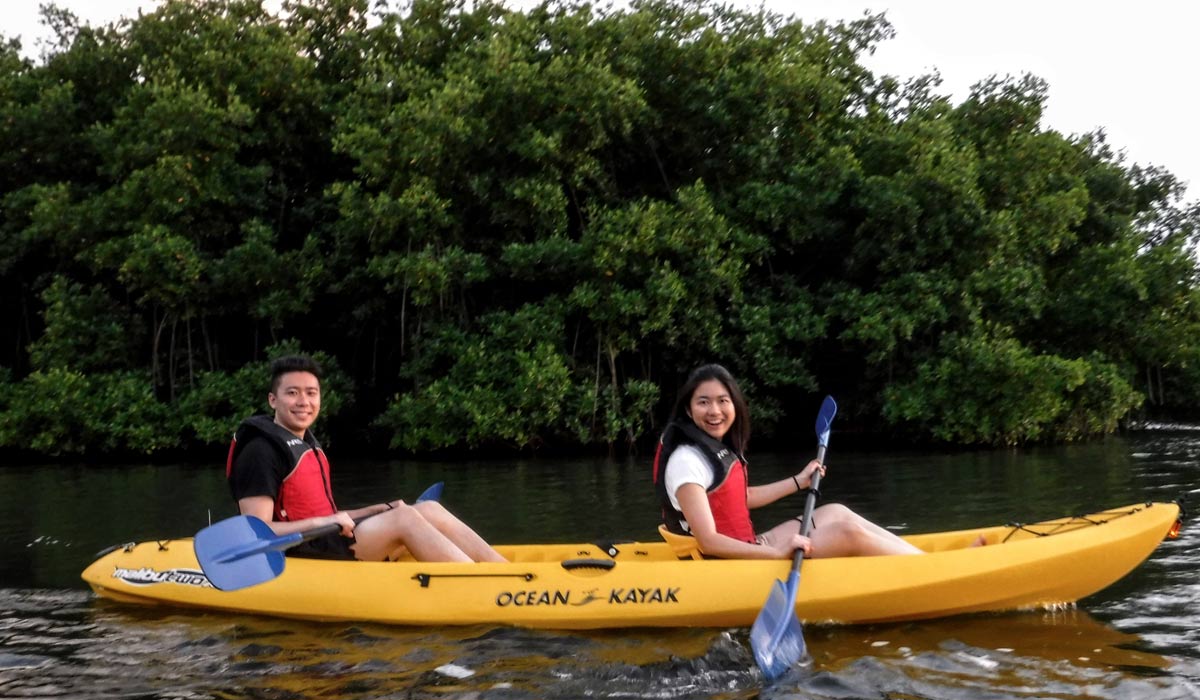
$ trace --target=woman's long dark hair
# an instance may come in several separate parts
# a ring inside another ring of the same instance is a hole
[[[697,387],[708,380],[716,380],[722,383],[729,392],[735,412],[735,419],[724,439],[739,455],[744,455],[750,434],[750,420],[748,404],[737,382],[728,370],[719,364],[707,364],[693,370],[679,392],[672,414],[672,420],[691,422],[692,418],[688,414],[692,397]]]

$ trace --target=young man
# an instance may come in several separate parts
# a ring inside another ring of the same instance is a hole
[[[420,561],[506,561],[487,542],[440,504],[429,500],[412,506],[398,500],[347,511],[337,509],[330,486],[330,465],[310,428],[320,412],[320,367],[311,358],[287,355],[274,361],[268,402],[275,414],[250,417],[239,426],[227,460],[227,478],[241,514],[262,518],[279,535],[308,530],[331,523],[340,523],[341,533],[303,543],[287,552],[292,556],[383,561],[406,549]]]

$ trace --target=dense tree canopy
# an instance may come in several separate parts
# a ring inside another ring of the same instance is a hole
[[[883,15],[832,25],[737,10],[704,0],[645,0],[620,9],[556,0],[522,13],[485,1],[419,0],[370,12],[367,0],[291,0],[276,16],[253,0],[170,0],[152,14],[95,29],[52,7],[46,13],[59,41],[37,62],[23,59],[16,41],[0,45],[0,295],[0,446],[41,452],[160,451],[225,441],[239,417],[263,405],[266,360],[284,350],[315,353],[327,364],[326,430],[362,444],[411,450],[626,445],[652,438],[682,377],[698,362],[721,361],[741,377],[752,400],[757,435],[786,437],[785,420],[808,419],[820,393],[833,392],[860,426],[960,444],[1002,444],[1103,435],[1140,407],[1186,410],[1200,394],[1200,315],[1194,247],[1200,211],[1169,172],[1128,165],[1100,133],[1069,137],[1041,126],[1049,86],[1036,77],[983,78],[961,105],[939,93],[937,75],[901,79],[871,73],[859,59],[893,34]]]

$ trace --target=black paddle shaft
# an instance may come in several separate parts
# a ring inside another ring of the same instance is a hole
[[[329,535],[341,533],[341,525],[338,523],[329,523],[302,532],[302,538],[293,544],[298,544]],[[355,526],[359,525],[360,523],[378,513],[374,513],[368,515],[362,516],[353,520]]]
[[[808,537],[812,527],[812,516],[818,496],[819,483],[821,478],[821,473],[819,469],[811,475],[809,491],[807,495],[801,526],[800,535]],[[805,551],[801,548],[797,548],[793,556],[793,570],[799,570]],[[826,448],[825,445],[818,445],[817,461],[823,465]]]

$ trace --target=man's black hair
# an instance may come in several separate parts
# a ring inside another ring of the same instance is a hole
[[[296,355],[290,355],[277,358],[271,362],[271,394],[276,392],[282,375],[292,372],[309,372],[321,380],[322,372],[320,366],[317,362],[308,356]]]

